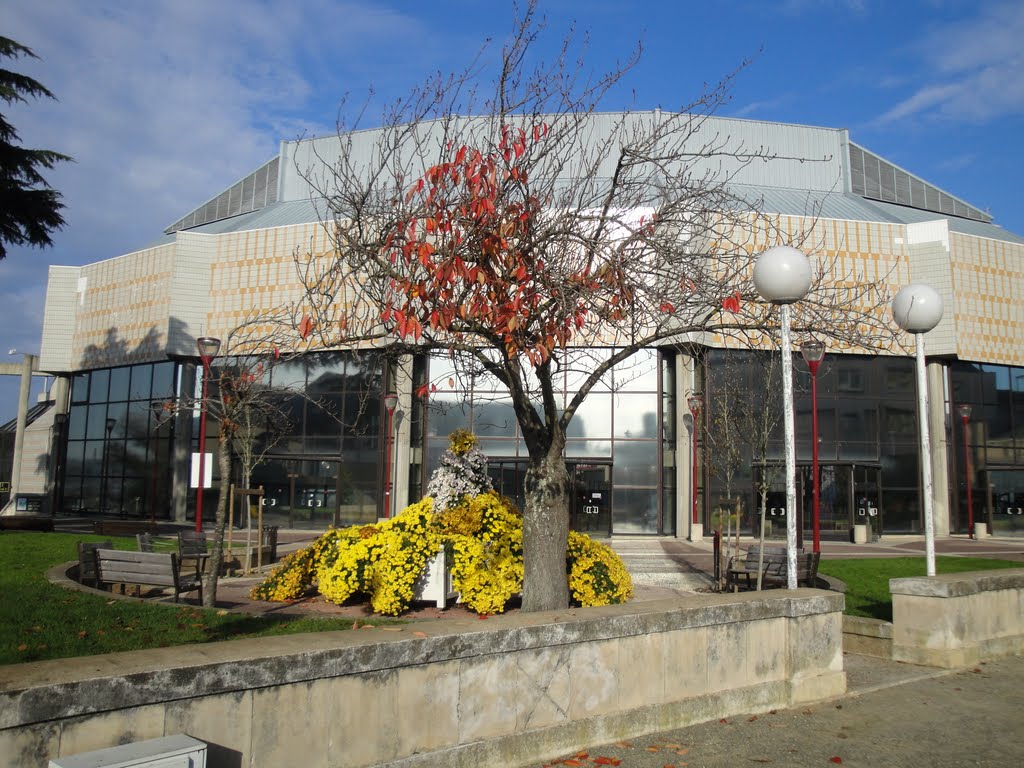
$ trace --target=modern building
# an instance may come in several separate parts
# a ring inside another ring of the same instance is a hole
[[[189,457],[197,450],[197,412],[161,417],[160,404],[193,399],[201,374],[195,343],[199,336],[224,337],[254,308],[277,306],[300,290],[293,260],[295,249],[328,249],[322,205],[300,169],[333,159],[339,138],[282,142],[279,154],[168,227],[149,247],[93,264],[50,268],[39,370],[56,377],[51,409],[33,415],[32,430],[50,433],[45,456],[29,450],[20,457],[22,482],[40,489],[50,513],[187,520],[193,515]],[[968,487],[975,519],[988,522],[996,533],[1024,525],[1024,238],[998,227],[987,213],[852,142],[846,130],[710,117],[706,129],[750,146],[766,146],[790,160],[748,165],[732,179],[733,191],[773,215],[782,231],[809,230],[823,258],[896,289],[910,282],[927,282],[944,298],[945,317],[927,337],[929,410],[937,534],[966,531]],[[769,413],[779,396],[771,381],[770,353],[738,350],[713,342],[644,350],[625,376],[612,375],[586,402],[569,432],[566,455],[574,487],[573,525],[598,533],[690,536],[693,508],[705,529],[719,525],[723,509],[738,513],[741,528],[754,529],[760,489],[766,490],[769,521],[780,522],[785,505],[779,465],[783,455],[780,429],[772,431],[762,450],[744,442],[726,468],[717,413],[728,403],[747,402],[750,410]],[[393,486],[393,507],[420,496],[453,427],[468,426],[482,441],[497,486],[511,497],[520,494],[526,452],[508,403],[483,381],[463,390],[446,375],[442,358],[416,357],[401,371],[388,370],[371,354],[352,355],[344,349],[307,355],[272,373],[346,412],[340,423],[309,402],[297,400],[293,431],[269,449],[251,484],[264,487],[264,514],[282,526],[311,527],[371,521],[385,514],[385,491]],[[854,522],[868,522],[879,535],[923,530],[913,344],[885,355],[827,350],[817,379],[822,520],[825,535],[848,536]],[[807,369],[795,354],[798,496],[803,529],[810,527],[811,404]],[[706,400],[695,437],[686,395],[701,391]],[[439,382],[428,406],[411,395],[421,381]],[[595,136],[617,116],[591,115]],[[239,479],[220,477],[215,468],[206,508],[221,484]],[[966,429],[967,466],[959,405],[972,406]],[[389,415],[382,394],[398,392],[398,409]]]

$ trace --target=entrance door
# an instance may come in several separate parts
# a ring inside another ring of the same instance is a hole
[[[573,491],[570,524],[571,529],[586,533],[593,537],[606,537],[611,535],[611,464],[570,463],[568,467]]]
[[[990,511],[992,532],[1016,535],[1024,529],[1024,470],[1015,469],[1011,470],[993,470],[988,472],[989,490],[988,498],[984,498],[985,506]],[[974,498],[975,510],[975,520],[985,521],[985,513],[979,514],[979,495],[976,491]]]

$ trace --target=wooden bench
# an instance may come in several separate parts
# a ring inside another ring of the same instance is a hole
[[[746,589],[755,586],[757,577],[760,571],[762,586],[771,586],[788,585],[788,569],[787,552],[785,547],[764,547],[763,559],[755,546],[742,555],[731,558],[726,571],[726,587],[737,591],[742,580]],[[812,587],[816,585],[820,553],[808,553],[797,551],[797,585]]]
[[[107,549],[95,550],[97,580],[101,586],[111,589],[114,583],[170,588],[174,590],[174,601],[178,602],[180,594],[197,590],[200,602],[202,601],[202,578],[199,572],[181,572],[178,554],[171,552],[142,552]]]
[[[78,568],[78,581],[83,584],[87,583],[91,586],[98,588],[99,584],[96,569],[96,559],[95,550],[100,549],[111,549],[113,545],[109,540],[100,542],[78,542],[77,546],[79,563]]]
[[[148,533],[153,534],[157,533],[157,526],[152,522],[137,520],[95,520],[93,524],[93,532],[98,535],[117,536],[135,536],[142,533]]]

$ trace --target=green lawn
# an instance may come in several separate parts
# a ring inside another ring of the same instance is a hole
[[[847,584],[845,614],[892,621],[892,600],[889,590],[889,580],[893,578],[924,576],[926,572],[925,557],[913,557],[846,559],[822,560],[819,567],[820,572],[841,580]],[[939,575],[959,572],[1024,567],[1024,562],[972,557],[936,557],[936,571]]]
[[[135,539],[53,533],[0,533],[0,664],[4,664],[250,637],[351,629],[352,619],[259,617],[165,604],[149,604],[114,599],[60,587],[46,581],[45,572],[54,565],[77,559],[77,541],[112,540],[119,549],[135,549]],[[403,623],[385,620],[360,620],[360,624]]]

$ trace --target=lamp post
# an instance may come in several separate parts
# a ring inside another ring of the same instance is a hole
[[[803,253],[794,247],[782,245],[769,248],[757,257],[753,272],[753,280],[757,291],[762,298],[780,307],[780,313],[786,483],[787,573],[787,589],[797,589],[795,449],[795,434],[792,389],[792,355],[790,339],[790,304],[800,300],[806,295],[811,286],[812,272],[809,260]]]
[[[825,348],[822,342],[813,338],[804,342],[801,346],[801,354],[811,373],[812,381],[812,462],[813,484],[813,509],[812,518],[813,540],[813,553],[820,553],[820,480],[819,465],[817,387],[817,375],[820,363],[823,359]]]
[[[116,419],[111,417],[106,419],[106,438],[104,444],[100,507],[100,513],[103,514],[106,509],[107,500],[109,464],[109,457],[110,443],[112,432],[116,424]]]
[[[968,517],[968,533],[970,539],[974,539],[974,529],[971,476],[968,437],[968,425],[972,409],[970,405],[965,403],[958,406],[957,411],[962,421],[963,429],[964,457],[964,469],[966,488],[967,507]]]
[[[692,417],[692,462],[691,495],[692,503],[691,540],[697,540],[696,527],[699,523],[697,494],[698,480],[697,430],[698,420],[704,405],[704,399],[702,395],[695,393],[688,397],[687,402]]]
[[[205,450],[208,381],[210,374],[211,363],[218,353],[221,343],[220,339],[209,337],[201,337],[197,339],[197,348],[203,368],[202,395],[200,410],[199,456],[198,483],[196,501],[195,528],[196,532],[202,532],[202,518],[203,498],[205,479]]]
[[[398,395],[393,393],[388,393],[383,399],[388,418],[387,423],[385,480],[384,515],[385,519],[391,517],[391,475],[393,427],[394,414],[398,403]]]
[[[928,576],[935,576],[935,555],[934,524],[932,506],[932,476],[928,422],[928,400],[926,376],[924,334],[934,328],[942,318],[943,304],[940,296],[932,287],[922,284],[911,284],[900,290],[892,301],[893,320],[905,331],[915,334],[916,358],[916,378],[920,439],[920,457],[924,496],[923,503],[926,543],[926,570]]]

